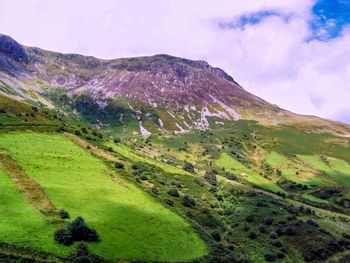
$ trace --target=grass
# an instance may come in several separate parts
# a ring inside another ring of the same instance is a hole
[[[350,165],[347,163],[345,161],[333,158],[327,158],[328,163],[324,162],[320,156],[314,155],[298,155],[298,158],[314,167],[316,169],[322,172],[335,182],[342,186],[350,186]]]
[[[322,199],[316,197],[310,194],[304,193],[306,194],[302,194],[302,197],[313,202],[323,204],[329,204],[329,201]]]
[[[281,188],[269,180],[259,175],[255,172],[254,171],[249,169],[226,153],[222,153],[217,161],[216,159],[216,165],[222,168],[225,168],[225,171],[230,172],[234,174],[243,180],[249,181],[248,182],[260,187],[273,192],[285,192]],[[241,174],[245,174],[245,176],[243,175]]]
[[[310,185],[327,186],[331,183],[323,177],[319,176],[309,169],[307,166],[298,164],[285,156],[274,151],[273,151],[266,157],[266,161],[271,167],[280,169],[283,176],[289,180],[295,182]]]
[[[112,142],[107,142],[104,144],[108,147],[111,147],[115,152],[121,155],[126,158],[135,162],[142,162],[153,165],[169,173],[181,174],[185,175],[189,175],[187,172],[182,169],[173,166],[159,161],[153,160],[149,158],[139,155],[132,150],[126,146],[121,144],[116,144]]]
[[[179,260],[185,260],[202,256],[208,253],[207,247],[186,221],[163,206],[133,184],[125,181],[126,187],[115,182],[107,175],[113,173],[107,165],[72,142],[61,134],[15,132],[1,135],[0,140],[0,145],[18,164],[24,171],[35,179],[44,189],[49,198],[57,208],[63,208],[69,212],[72,218],[82,216],[88,224],[97,230],[101,239],[100,243],[89,245],[92,252],[104,257],[112,259],[119,258],[130,259],[170,261]]]
[[[53,234],[56,229],[54,225],[48,223],[44,215],[43,215],[38,211],[32,208],[29,203],[11,180],[0,165],[0,241],[16,245],[22,247],[29,247],[61,255],[66,254],[74,248],[63,247],[55,243],[53,239]]]

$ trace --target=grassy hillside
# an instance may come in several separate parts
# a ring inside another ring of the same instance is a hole
[[[56,207],[65,209],[73,218],[81,216],[92,226],[96,229],[100,236],[101,242],[90,246],[91,251],[96,254],[108,258],[116,258],[154,260],[181,260],[199,257],[207,253],[207,247],[192,230],[186,221],[168,210],[133,184],[123,180],[123,185],[112,181],[111,176],[120,176],[103,163],[69,140],[62,135],[44,133],[14,132],[1,135],[0,146],[18,163],[20,167],[37,181],[44,189],[47,195]],[[172,233],[171,238],[168,233]]]
[[[20,247],[34,248],[48,252],[51,252],[59,255],[63,255],[74,250],[72,248],[62,247],[54,241],[52,237],[55,230],[55,225],[48,222],[47,218],[38,211],[34,209],[30,204],[18,190],[13,182],[0,165],[0,242],[4,242],[16,245]]]

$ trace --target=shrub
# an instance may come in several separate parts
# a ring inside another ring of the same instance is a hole
[[[195,200],[189,196],[187,195],[185,195],[182,200],[182,204],[187,207],[192,207],[196,205]]]
[[[115,168],[120,169],[124,169],[124,167],[125,167],[123,163],[119,162],[117,162],[113,165],[115,165]]]
[[[81,136],[81,132],[78,130],[76,130],[74,131],[75,135],[80,136]]]
[[[83,256],[75,258],[72,262],[75,263],[90,263],[92,262],[89,258],[88,256]]]
[[[273,242],[272,245],[279,248],[283,247],[283,245],[281,241],[277,240]]]
[[[290,226],[285,229],[285,234],[289,236],[294,236],[296,233],[296,229],[294,227]]]
[[[165,199],[165,201],[164,201],[167,205],[172,206],[174,206],[174,204],[173,200],[169,199]]]
[[[276,255],[273,253],[268,252],[268,253],[265,254],[264,257],[266,261],[272,262],[276,260]]]
[[[81,242],[78,246],[76,253],[76,255],[77,257],[86,256],[89,254],[88,248],[86,244],[82,243]]]
[[[307,224],[308,224],[315,227],[319,227],[318,223],[315,221],[311,219],[309,219],[308,221],[307,219]]]
[[[215,173],[211,170],[208,171],[207,170],[204,176],[204,179],[210,184],[214,186],[218,185],[217,184],[217,179]]]
[[[65,219],[70,218],[70,216],[68,212],[63,209],[62,209],[60,210],[59,211],[59,215],[61,219]]]
[[[221,239],[220,233],[217,231],[213,231],[211,234],[211,235],[214,240],[219,242]]]
[[[72,222],[68,225],[67,229],[70,233],[72,236],[74,241],[84,241],[95,242],[99,240],[99,236],[95,230],[90,228],[85,222],[85,221],[82,217],[78,217]]]
[[[254,232],[250,232],[248,236],[250,239],[256,239],[257,238],[257,234]]]
[[[188,162],[186,162],[183,167],[184,170],[191,173],[194,173],[195,171],[194,165]]]
[[[151,189],[152,193],[156,194],[157,195],[161,194],[160,193],[159,189],[157,187],[153,186]]]
[[[264,218],[264,223],[267,225],[271,225],[273,223],[273,219],[269,217],[265,217],[267,218]]]
[[[230,180],[237,180],[237,176],[233,174],[229,173],[225,173],[224,177],[225,177]]]
[[[178,191],[176,190],[178,189],[173,188],[168,191],[168,195],[172,196],[173,197],[179,197],[180,196]]]
[[[112,141],[114,141],[115,144],[116,142],[116,144],[121,142],[121,139],[120,138],[116,138]]]
[[[55,241],[57,241],[57,242],[67,246],[71,245],[73,242],[73,238],[70,233],[67,229],[60,229],[55,232],[54,237]]]
[[[54,235],[54,239],[58,242],[65,245],[70,245],[75,241],[83,241],[94,242],[99,241],[99,237],[96,231],[87,226],[83,218],[79,217],[72,222],[64,229],[57,230]]]

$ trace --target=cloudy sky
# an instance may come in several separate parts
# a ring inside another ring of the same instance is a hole
[[[205,60],[214,66],[221,67],[234,77],[245,89],[269,101],[294,112],[315,115],[339,120],[350,123],[350,0],[188,0],[6,0],[0,0],[0,32],[11,36],[23,44],[66,53],[79,53],[104,58],[114,58],[165,53],[188,58]]]

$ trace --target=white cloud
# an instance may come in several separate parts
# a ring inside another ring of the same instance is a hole
[[[310,10],[316,0],[253,0],[249,1],[229,0],[214,1],[194,0],[152,0],[146,1],[138,0],[120,1],[106,0],[92,1],[78,0],[74,1],[64,0],[59,1],[51,0],[0,0],[0,32],[8,34],[25,44],[63,52],[74,52],[108,58],[166,53],[194,59],[203,59],[209,61],[212,65],[222,67],[248,90],[265,99],[295,112],[342,119],[350,109],[350,31],[344,31],[343,36],[328,42],[313,41],[305,42],[310,33],[307,20],[313,18]],[[290,16],[288,20],[277,16],[266,17],[259,24],[247,25],[243,28],[225,29],[218,27],[218,23],[231,21],[242,15],[264,10],[272,10]]]

